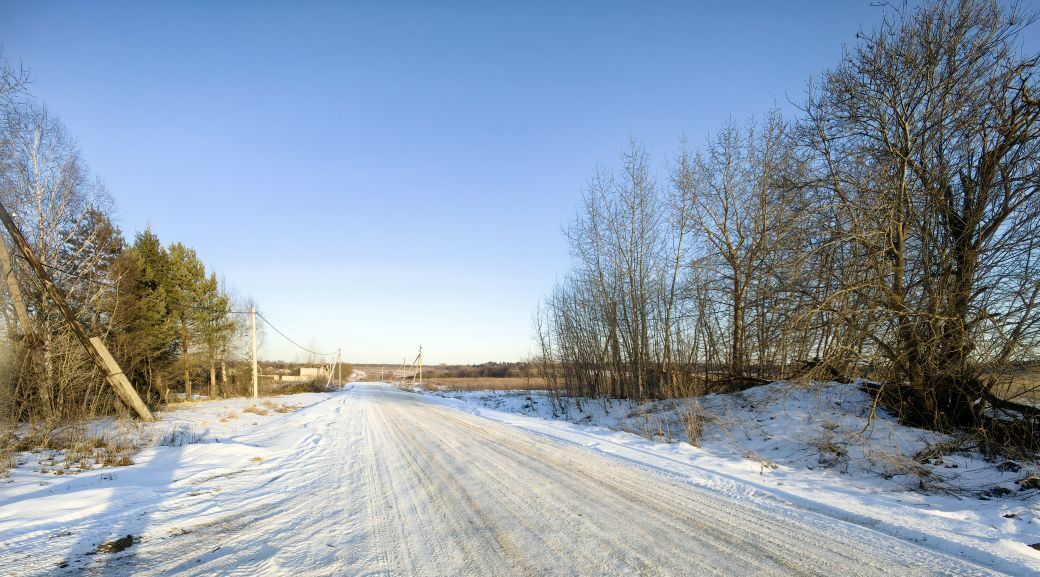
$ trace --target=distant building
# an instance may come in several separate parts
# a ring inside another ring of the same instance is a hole
[[[316,367],[300,367],[297,375],[287,374],[280,374],[289,372],[289,369],[282,369],[272,373],[262,374],[261,377],[270,381],[285,383],[302,383],[312,381],[316,379],[328,379],[331,369],[327,363]]]
[[[299,372],[299,376],[303,378],[318,378],[320,377],[324,378],[328,376],[331,369],[328,364],[323,364],[317,367],[300,367]]]

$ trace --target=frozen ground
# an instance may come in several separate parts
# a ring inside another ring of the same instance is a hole
[[[856,386],[833,383],[804,387],[776,383],[729,395],[710,395],[696,399],[638,404],[567,399],[554,402],[546,394],[498,391],[433,393],[440,397],[464,402],[456,405],[482,416],[681,476],[687,483],[716,490],[733,497],[772,498],[914,542],[1011,573],[1040,574],[1040,552],[1028,545],[1040,543],[1040,494],[1017,481],[1036,476],[1035,463],[988,461],[969,451],[931,451],[951,439],[922,430],[905,427],[880,411],[870,420],[872,407],[869,397]],[[704,427],[696,448],[689,445],[683,415],[696,414]]]
[[[959,575],[1028,574],[1037,568],[1036,558],[995,538],[990,547],[958,551],[957,539],[932,542],[927,522],[912,535],[896,537],[901,521],[874,522],[855,505],[825,507],[801,494],[778,491],[777,482],[793,482],[800,473],[781,468],[758,475],[758,465],[711,457],[726,467],[711,472],[705,452],[680,444],[654,443],[627,433],[491,410],[474,403],[398,391],[386,385],[358,384],[343,392],[278,398],[279,403],[300,407],[287,413],[248,414],[249,401],[201,403],[168,416],[197,425],[187,444],[157,445],[134,456],[135,465],[59,474],[29,458],[0,487],[0,570],[15,575],[745,575]],[[103,545],[129,535],[123,550]]]

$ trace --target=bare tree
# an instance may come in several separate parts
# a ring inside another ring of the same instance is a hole
[[[777,111],[772,111],[760,128],[752,122],[742,128],[732,121],[727,122],[701,155],[694,157],[691,184],[694,220],[703,236],[705,261],[716,274],[712,291],[730,314],[716,324],[729,328],[725,340],[728,351],[725,361],[732,379],[740,382],[751,374],[752,366],[759,376],[779,361],[771,349],[771,342],[782,340],[777,327],[783,327],[779,282],[784,275],[776,274],[783,263],[781,256],[802,214],[800,198],[791,194],[790,173],[795,163],[794,148],[785,122]]]
[[[1003,403],[993,395],[992,369],[1035,353],[1037,341],[1037,246],[1040,176],[1040,103],[1037,99],[1036,55],[1022,56],[1017,52],[1019,34],[1034,20],[1014,7],[1006,9],[994,0],[943,0],[912,11],[894,10],[877,31],[867,34],[839,67],[827,73],[807,106],[813,146],[826,170],[821,179],[835,196],[843,222],[842,238],[860,258],[861,269],[846,276],[863,280],[847,287],[879,312],[876,324],[867,329],[874,347],[891,369],[891,378],[911,385],[901,392],[905,418],[935,427],[975,425],[989,405]]]

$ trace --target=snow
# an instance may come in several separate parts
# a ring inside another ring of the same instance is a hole
[[[350,382],[359,382],[367,380],[367,372],[363,370],[358,369],[354,369],[351,374],[348,380]]]
[[[1015,481],[1037,473],[1033,469],[1003,470],[971,452],[947,454],[919,463],[912,455],[947,437],[902,425],[881,410],[871,420],[872,400],[855,384],[826,383],[808,387],[777,382],[734,394],[713,394],[699,398],[634,404],[629,402],[564,398],[556,407],[546,393],[506,391],[436,392],[431,395],[462,410],[683,478],[687,482],[742,499],[775,499],[888,534],[1013,574],[1040,573],[1040,552],[1028,546],[1040,542],[1040,509],[1036,491],[1020,491]],[[687,444],[682,415],[692,412],[708,416],[697,448]],[[825,450],[837,447],[839,454]],[[999,492],[1008,496],[988,497]]]
[[[358,382],[341,391],[278,397],[266,406],[247,399],[193,403],[162,414],[159,423],[98,422],[90,432],[136,439],[142,447],[130,466],[64,469],[61,455],[26,453],[0,486],[0,571],[15,575],[85,574],[90,575],[295,575],[684,574],[723,575],[813,573],[817,574],[1024,575],[1040,571],[1040,553],[1027,547],[1038,535],[1035,507],[1023,501],[924,494],[904,488],[907,479],[872,477],[850,458],[847,474],[821,466],[809,450],[826,417],[839,425],[831,431],[837,440],[857,430],[863,401],[852,388],[791,391],[768,387],[729,397],[706,397],[699,404],[721,421],[704,429],[703,448],[625,433],[656,428],[674,440],[683,437],[676,416],[690,407],[587,403],[567,414],[581,424],[554,418],[546,396],[505,393],[424,395]],[[885,441],[849,446],[849,451],[916,447],[914,433],[881,417],[872,431]],[[97,552],[100,545],[131,535],[134,543],[123,552]],[[969,457],[943,457],[963,459],[957,473],[978,484]],[[749,450],[770,459],[751,460],[742,456]]]
[[[275,411],[309,407],[328,399],[328,395],[310,393],[277,398],[264,404],[247,398],[178,405],[159,415],[159,422],[146,423],[106,420],[94,424],[88,434],[148,446],[132,456],[133,466],[98,467],[87,470],[63,467],[64,452],[46,451],[19,454],[18,464],[0,484],[0,567],[22,566],[32,575],[40,560],[40,544],[61,542],[69,545],[67,558],[91,552],[104,541],[129,534],[139,535],[149,523],[148,512],[165,503],[196,497],[197,486],[210,480],[258,467],[268,457],[300,437],[282,426],[292,415]],[[201,524],[220,515],[226,505],[215,502],[174,511],[163,522],[172,526]],[[52,559],[51,570],[68,559]],[[112,524],[118,517],[121,521],[113,533]]]

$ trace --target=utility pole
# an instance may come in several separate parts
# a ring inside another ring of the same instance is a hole
[[[418,383],[420,387],[422,384],[422,367],[423,363],[422,352],[422,345],[419,346],[418,363]]]
[[[48,273],[32,251],[17,225],[5,207],[0,203],[0,220],[8,231],[12,239],[35,273],[43,288],[57,307],[88,354],[102,372],[121,400],[135,411],[142,420],[150,421],[154,420],[153,415],[141,399],[118,364],[112,357],[101,339],[89,337],[84,329],[67,303],[63,293],[53,282]]]
[[[259,399],[258,376],[257,353],[256,320],[256,307],[251,305],[250,310],[251,338],[251,352],[252,374],[252,390],[254,399]]]
[[[329,375],[327,381],[326,388],[330,387],[334,375],[339,374],[338,383],[342,387],[340,360],[340,355],[341,349],[338,349],[336,353],[335,362],[334,366],[329,368]]]
[[[344,384],[342,380],[342,371],[341,354],[342,350],[341,348],[337,350],[337,380],[341,386]]]
[[[9,293],[14,306],[15,312],[19,323],[22,327],[24,337],[27,342],[32,343],[35,339],[35,333],[30,322],[26,306],[21,294],[20,288],[14,275],[13,266],[5,242],[0,238],[0,266],[5,277]]]

